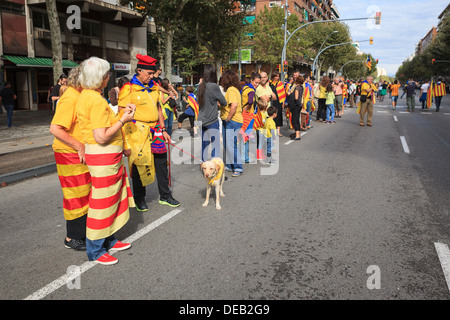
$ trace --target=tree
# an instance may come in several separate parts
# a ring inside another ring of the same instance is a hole
[[[161,27],[164,35],[164,46],[165,50],[164,59],[164,68],[165,76],[170,79],[172,74],[172,54],[174,34],[182,20],[182,14],[183,10],[188,3],[193,1],[191,0],[120,0],[120,5],[125,5],[129,4],[144,16],[149,16],[153,18],[157,27]]]
[[[234,1],[232,0],[193,0],[189,8],[185,8],[184,18],[189,28],[195,32],[197,41],[206,48],[213,58],[218,74],[220,74],[220,67],[223,61],[227,61],[232,51],[238,48],[239,40],[239,36],[243,29],[244,23],[243,23],[247,7],[250,2],[249,0]]]
[[[56,84],[60,76],[63,72],[62,61],[62,47],[60,27],[58,15],[56,5],[56,0],[46,0],[46,6],[47,10],[51,34],[52,58],[53,64],[53,83]]]
[[[257,60],[272,66],[280,63],[281,55],[284,45],[284,32],[281,28],[284,23],[285,16],[284,9],[280,7],[273,7],[269,10],[266,5],[263,10],[253,22],[251,28],[253,44],[253,57]],[[304,56],[308,51],[303,48],[309,48],[309,43],[304,30],[299,30],[290,40],[286,48],[286,59],[291,62],[300,56]],[[289,15],[287,23],[287,29],[292,31],[298,28],[300,24],[296,15]]]

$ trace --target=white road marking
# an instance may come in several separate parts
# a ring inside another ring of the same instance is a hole
[[[411,112],[403,111],[399,111],[399,113],[406,114],[410,113]]]
[[[285,141],[284,145],[288,145],[294,142],[296,140],[290,140],[286,142]],[[299,135],[301,136],[305,136],[303,135],[307,134],[307,132],[303,132]]]
[[[59,278],[25,298],[24,300],[38,300],[42,299],[56,290],[70,282],[73,281],[73,275],[69,274],[65,274]],[[132,243],[177,215],[184,210],[179,208],[174,210],[173,210],[148,225],[122,241],[126,243]],[[87,271],[93,267],[97,265],[97,263],[92,261],[88,261],[77,267],[78,268],[76,277]]]
[[[400,136],[400,139],[405,153],[410,154],[410,151],[405,138],[404,136]]]
[[[433,113],[427,112],[421,112],[421,114],[430,114],[431,115]]]
[[[434,243],[438,256],[440,261],[449,290],[450,290],[450,251],[449,247],[445,244],[439,243]]]
[[[450,113],[444,113],[444,115],[448,116],[449,114],[450,116]]]
[[[393,115],[394,121],[398,122],[398,120],[397,116],[394,115],[394,117]]]
[[[376,111],[379,113],[388,113],[388,111],[380,110]]]

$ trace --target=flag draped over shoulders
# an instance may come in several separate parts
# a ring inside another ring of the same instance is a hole
[[[196,97],[194,93],[190,93],[187,98],[189,105],[192,109],[194,112],[195,116],[195,120],[197,120],[199,112],[199,106]]]
[[[434,92],[433,88],[434,86],[434,84],[432,80],[431,82],[428,90],[426,99],[427,109],[430,109],[432,105],[432,100]]]

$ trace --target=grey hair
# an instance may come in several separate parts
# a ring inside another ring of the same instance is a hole
[[[94,90],[100,88],[101,85],[110,69],[110,65],[108,61],[101,59],[97,57],[92,57],[83,61],[80,66],[81,68],[81,72],[79,78],[79,82],[83,89],[92,89]]]

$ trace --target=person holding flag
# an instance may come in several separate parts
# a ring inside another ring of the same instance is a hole
[[[305,81],[303,86],[304,91],[303,100],[303,108],[301,114],[301,116],[305,115],[306,119],[305,122],[305,129],[310,129],[311,127],[310,122],[311,118],[311,114],[315,109],[313,94],[313,87],[310,82],[312,78],[308,75],[304,75]]]
[[[372,67],[372,64],[369,56],[368,55],[365,65],[368,67],[369,71],[370,71]]]
[[[244,145],[244,154],[242,158],[246,163],[250,163],[249,154],[249,140],[252,135],[256,112],[257,112],[257,108],[255,108],[255,92],[260,83],[261,79],[260,74],[253,72],[250,79],[250,82],[244,85],[241,91],[242,104],[243,108],[242,114],[243,118],[243,124],[241,128],[240,133],[243,139]]]
[[[178,118],[178,129],[181,129],[183,121],[187,118],[189,118],[190,124],[193,129],[194,133],[194,138],[197,138],[199,136],[197,132],[197,127],[195,126],[195,122],[198,119],[199,107],[197,100],[197,99],[194,93],[194,89],[192,86],[188,86],[187,88],[186,86],[186,92],[188,93],[187,97],[188,98],[184,97],[183,98],[188,105],[188,106],[185,112],[181,114]]]
[[[446,95],[446,85],[442,80],[442,78],[438,78],[438,82],[436,83],[432,86],[433,90],[433,96],[435,97],[436,111],[437,112],[439,112],[441,103],[442,97]]]
[[[376,96],[377,88],[373,83],[373,77],[369,76],[361,85],[361,93],[360,104],[357,111],[360,115],[360,126],[364,126],[365,115],[367,112],[367,126],[372,127],[373,107],[376,100]]]
[[[270,86],[275,94],[276,99],[272,101],[272,105],[277,108],[277,115],[274,120],[277,128],[277,132],[280,137],[284,136],[280,132],[281,127],[283,124],[283,120],[282,113],[286,99],[286,91],[283,84],[280,80],[280,72],[274,72],[271,77]]]

